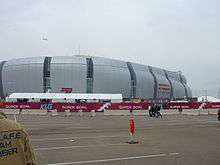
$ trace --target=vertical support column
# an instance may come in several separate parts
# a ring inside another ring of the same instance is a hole
[[[137,83],[136,74],[131,63],[129,62],[127,62],[127,66],[130,73],[131,81],[130,85],[131,85],[130,99],[131,98],[135,98],[136,96],[136,87]]]
[[[86,93],[93,93],[93,83],[94,71],[93,62],[92,58],[86,58],[87,66],[87,75],[86,79],[87,83],[86,87],[87,85],[86,89]]]
[[[6,61],[2,61],[0,64],[0,97],[3,98],[5,97],[3,86],[3,81],[2,77],[3,65],[4,65]]]
[[[157,97],[158,89],[158,85],[157,85],[158,83],[157,79],[154,73],[153,72],[152,67],[150,66],[148,66],[148,68],[154,79],[154,99],[158,98]]]
[[[50,66],[52,57],[45,57],[44,61],[43,74],[43,89],[44,93],[49,91],[51,89],[50,82],[51,79],[50,74]]]
[[[174,96],[173,95],[173,86],[171,80],[170,80],[166,70],[164,70],[165,75],[167,79],[169,82],[171,89],[170,98],[171,100]]]
[[[187,89],[184,82],[182,77],[181,74],[182,73],[179,73],[180,81],[184,88],[186,98],[188,98],[188,94]]]

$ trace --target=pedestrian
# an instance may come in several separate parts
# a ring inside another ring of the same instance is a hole
[[[0,164],[3,165],[36,165],[36,161],[34,153],[30,144],[28,133],[25,130],[21,125],[14,121],[7,119],[7,117],[4,113],[0,111]]]
[[[156,103],[152,108],[152,116],[155,117],[156,116],[156,112],[157,108],[156,110],[157,106]]]
[[[156,115],[157,118],[160,117],[162,118],[162,116],[160,112],[161,106],[160,105],[156,105],[155,110],[155,112],[157,116]]]
[[[153,117],[153,107],[155,106],[152,105],[149,110],[149,116],[152,117]]]

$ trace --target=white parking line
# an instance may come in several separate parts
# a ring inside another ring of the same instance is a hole
[[[77,145],[73,146],[59,147],[55,147],[41,148],[36,148],[33,150],[38,151],[44,151],[53,150],[66,149],[81,148],[97,147],[101,147],[112,146],[116,146],[129,145],[125,143],[115,143],[113,144],[107,144],[97,145],[93,145],[79,146],[75,146]]]
[[[46,164],[49,165],[67,165],[80,164],[97,163],[106,162],[117,161],[128,160],[139,159],[150,158],[159,157],[172,156],[180,154],[178,153],[170,153],[166,154],[162,153],[163,154],[158,154],[146,155],[142,156],[128,157],[117,158],[107,159],[95,160],[83,161],[67,162],[62,163]]]
[[[29,124],[25,123],[27,124],[22,123],[23,126],[28,127],[34,127],[49,126],[80,126],[80,124],[76,124],[66,123],[58,123],[60,124],[56,123],[48,123],[42,124],[40,123],[35,125],[33,124]]]
[[[219,123],[219,121],[188,121],[188,123],[183,121],[173,122],[166,122],[160,121],[158,122],[150,123],[147,125],[148,127],[161,126],[177,126],[192,125],[197,125],[202,126],[206,124]]]
[[[107,138],[122,137],[126,137],[127,135],[122,136],[124,135],[113,135],[111,136],[91,136],[77,137],[71,137],[57,138],[48,138],[36,139],[32,139],[30,140],[34,142],[37,141],[35,142],[42,141],[49,141],[64,140],[79,139],[85,139],[89,138],[87,139],[96,138]]]

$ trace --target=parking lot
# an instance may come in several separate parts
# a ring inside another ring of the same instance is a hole
[[[203,115],[199,116],[179,115],[167,115],[162,118],[152,118],[144,116],[134,116],[136,129],[135,140],[140,142],[137,144],[128,144],[125,142],[129,140],[129,134],[128,132],[130,116],[105,116],[100,112],[96,117],[89,117],[89,113],[80,118],[76,113],[66,117],[64,115],[54,116],[21,115],[16,117],[18,122],[25,126],[30,135],[32,144],[37,157],[38,163],[43,165],[49,164],[64,165],[77,164],[94,165],[98,164],[111,165],[131,165],[135,164],[140,165],[152,164],[161,165],[183,165],[187,164],[200,165],[220,165],[220,123],[217,119],[217,115]]]

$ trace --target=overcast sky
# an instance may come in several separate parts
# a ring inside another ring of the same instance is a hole
[[[8,60],[14,58],[41,56],[63,56],[65,55],[70,56],[79,53],[89,55],[107,57],[149,65],[155,66],[174,71],[181,70],[186,77],[189,85],[192,88],[194,95],[205,95],[205,90],[208,90],[208,94],[216,96],[220,85],[220,0],[6,0],[0,0],[0,60]],[[44,38],[49,40],[41,40]]]

